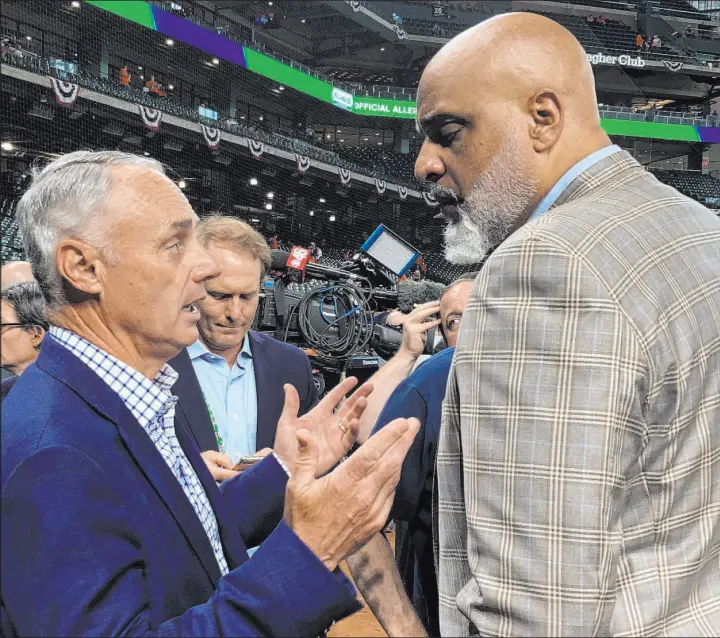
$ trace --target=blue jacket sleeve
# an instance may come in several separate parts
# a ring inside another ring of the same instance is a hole
[[[55,446],[38,451],[16,467],[2,488],[2,595],[5,611],[18,635],[65,636],[115,635],[132,636],[265,636],[318,635],[333,621],[359,609],[348,580],[329,571],[283,522],[249,561],[220,579],[219,585],[208,601],[154,626],[150,622],[152,608],[155,603],[143,570],[153,557],[144,554],[137,519],[129,515],[128,495],[117,493],[112,480],[94,460],[76,448]],[[172,588],[181,584],[168,583],[163,596],[173,596]]]
[[[408,521],[412,520],[416,512],[427,474],[426,459],[426,443],[428,407],[424,399],[413,385],[406,380],[399,384],[386,403],[371,434],[373,434],[395,419],[416,417],[420,422],[420,429],[413,442],[403,463],[400,479],[396,490],[394,503],[388,519]]]
[[[220,489],[226,509],[234,519],[240,534],[247,547],[255,547],[264,541],[280,522],[283,516],[285,491],[288,479],[287,474],[272,454],[263,460],[237,476],[220,484]]]

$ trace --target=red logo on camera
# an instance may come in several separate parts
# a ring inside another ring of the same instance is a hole
[[[310,255],[310,251],[308,249],[298,246],[293,246],[287,261],[286,266],[293,269],[304,271],[306,265]]]

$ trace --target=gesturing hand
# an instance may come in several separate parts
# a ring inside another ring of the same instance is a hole
[[[434,314],[439,313],[440,309],[439,301],[433,301],[416,306],[406,317],[402,323],[402,342],[400,350],[416,359],[422,354],[424,349],[428,330],[439,325],[441,320],[426,321],[426,319]]]
[[[274,450],[292,473],[298,448],[297,441],[297,432],[302,428],[311,433],[317,443],[319,451],[317,466],[318,476],[324,474],[338,462],[348,451],[356,439],[358,430],[358,420],[367,405],[367,396],[374,390],[371,384],[365,383],[335,412],[345,395],[357,384],[357,378],[349,377],[330,392],[310,411],[302,417],[298,417],[300,402],[296,389],[290,384],[285,384],[285,402],[283,411],[278,422],[274,446]]]
[[[317,466],[320,454],[319,446],[312,435],[306,430],[297,431],[297,440],[300,450],[298,454],[295,471],[287,485],[284,519],[297,535],[324,563],[329,570],[333,570],[341,560],[358,549],[385,525],[393,500],[403,461],[419,428],[418,419],[396,419],[373,436],[346,461],[330,473],[317,480]]]

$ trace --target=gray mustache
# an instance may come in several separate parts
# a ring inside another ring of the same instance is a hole
[[[440,186],[435,186],[430,191],[430,193],[441,206],[443,205],[458,204],[460,203],[458,196],[450,189]]]

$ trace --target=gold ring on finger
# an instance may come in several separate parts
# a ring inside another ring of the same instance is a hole
[[[347,434],[348,430],[348,428],[342,421],[337,424],[343,433],[343,435]]]

